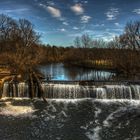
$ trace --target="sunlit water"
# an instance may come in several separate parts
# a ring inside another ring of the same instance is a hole
[[[20,99],[14,100],[15,99],[9,100],[8,99],[3,102],[0,102],[1,108],[5,108],[5,111],[1,110],[0,119],[0,138],[3,140],[23,140],[27,139],[32,140],[136,140],[140,139],[140,100],[123,100],[117,99],[118,100],[109,99],[111,100],[103,99],[59,99],[49,99],[46,104],[40,100],[36,99],[32,101],[27,99],[18,100]],[[8,100],[14,107],[19,106],[26,107],[27,112],[25,115],[25,108],[24,111],[24,115],[20,115],[23,113],[16,113],[16,115],[12,114],[13,109],[10,114],[5,114],[6,110],[5,102]],[[27,106],[29,106],[33,109],[28,111]]]
[[[55,64],[51,64],[44,66],[40,66],[39,69],[45,76],[47,79],[48,75],[51,76],[51,80],[62,80],[66,81],[70,80],[74,81],[75,80],[106,80],[111,79],[114,75],[115,77],[115,73],[111,72],[96,70],[91,69],[87,68],[78,67],[72,66],[67,67],[65,66],[61,63],[57,63]]]

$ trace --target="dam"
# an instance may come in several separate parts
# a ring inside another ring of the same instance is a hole
[[[121,84],[111,83],[113,84],[106,83],[106,84],[96,83],[95,85],[89,84],[82,85],[76,82],[58,83],[58,80],[56,83],[50,82],[51,83],[43,82],[41,85],[43,92],[45,98],[62,98],[66,99],[85,98],[106,99],[140,99],[140,85],[136,83],[137,84],[127,84],[125,83]],[[28,83],[23,82],[15,83],[17,84],[13,83],[6,82],[3,86],[2,95],[0,96],[5,97],[29,97],[29,88]],[[34,85],[35,95],[36,98],[37,96],[39,91],[37,85]]]

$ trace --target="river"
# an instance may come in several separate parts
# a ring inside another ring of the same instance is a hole
[[[44,66],[40,66],[39,69],[41,72],[42,73],[44,74],[47,79],[48,75],[51,76],[51,80],[66,81],[84,80],[109,80],[113,78],[116,74],[110,71],[96,70],[88,68],[85,68],[73,66],[65,66],[64,64],[60,63],[52,63],[54,64],[49,64]]]
[[[9,82],[5,82],[3,88],[3,97],[8,97],[0,100],[0,139],[3,140],[139,140],[140,138],[140,85],[132,84],[124,83],[126,84],[108,85],[80,85],[74,82],[70,84],[64,84],[47,82],[43,82],[41,85],[44,91],[44,95],[47,99],[47,103],[45,103],[40,99],[36,98],[32,100],[28,98],[29,94],[28,95],[29,89],[28,84],[24,82],[17,83],[17,85],[13,84],[12,88],[10,88]],[[52,80],[60,81],[59,80],[65,81],[72,80],[104,80],[112,77],[114,74],[110,72],[100,71],[95,71],[91,69],[75,68],[77,67],[68,68],[61,64],[53,64],[49,65],[40,67],[41,72],[43,72],[45,76],[51,75]],[[38,91],[37,87],[34,87],[36,92],[35,93],[37,97]],[[19,98],[8,98],[13,96]]]

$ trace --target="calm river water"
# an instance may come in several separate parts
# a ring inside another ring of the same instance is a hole
[[[78,67],[74,66],[65,66],[61,63],[57,63],[55,64],[49,64],[45,66],[41,66],[40,69],[39,67],[40,71],[45,75],[46,79],[48,75],[51,76],[52,81],[53,80],[62,80],[66,81],[71,80],[69,81],[80,80],[106,80],[111,79],[114,75],[115,77],[115,73],[109,72],[107,71],[95,70],[87,68]]]

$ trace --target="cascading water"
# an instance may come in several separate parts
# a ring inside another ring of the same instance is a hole
[[[0,138],[3,140],[20,140],[18,139],[25,140],[63,140],[140,140],[140,100],[108,99],[91,99],[93,98],[87,99],[48,99],[46,104],[42,101],[37,99],[31,100],[28,98],[16,98],[10,99],[4,98],[0,105],[1,105],[0,110]],[[102,87],[100,90],[98,87],[98,93],[102,93]]]
[[[75,84],[54,84],[42,83],[42,85],[41,85],[44,92],[45,97],[48,98],[88,98],[105,99],[140,99],[140,85],[113,85],[95,86],[86,86]],[[3,90],[3,97],[28,97],[29,95],[29,89],[27,83],[21,82],[23,83],[12,84],[8,83],[4,83]],[[37,96],[38,89],[36,85],[35,88],[36,94]]]
[[[0,134],[1,139],[9,139],[13,140],[18,139],[25,139],[36,140],[40,139],[45,140],[113,140],[136,140],[140,139],[140,118],[139,120],[140,112],[140,85],[108,85],[98,86],[71,84],[54,84],[42,83],[42,88],[44,92],[46,98],[50,98],[52,99],[47,99],[47,103],[41,102],[43,101],[37,99],[31,100],[28,98],[17,98],[9,99],[5,98],[1,100],[8,100],[0,103],[0,119],[3,121],[0,121],[0,132],[5,132]],[[27,83],[22,82],[22,83],[13,84],[9,83],[4,83],[3,90],[3,96],[12,97],[29,97],[29,87]],[[38,91],[37,85],[34,87],[37,95]],[[54,99],[56,98],[64,98],[62,99]],[[83,99],[76,99],[81,98]]]
[[[83,98],[90,97],[89,91],[89,87],[85,86],[73,85],[57,84],[42,84],[42,86],[44,90],[45,96],[49,98]]]
[[[6,82],[5,82],[3,86],[2,98],[3,97],[28,97],[28,85],[24,82],[14,84]]]
[[[24,82],[20,83],[18,85],[18,96],[21,97],[28,97],[28,93],[27,95],[28,91],[28,85]]]

